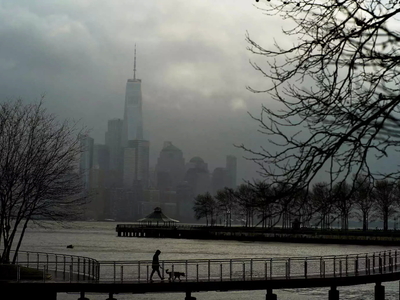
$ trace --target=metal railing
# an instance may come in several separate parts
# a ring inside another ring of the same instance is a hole
[[[19,251],[17,257],[16,264],[9,266],[16,268],[15,276],[14,280],[18,281],[25,279],[21,275],[22,268],[35,269],[41,272],[43,281],[67,281],[71,282],[82,281],[98,281],[99,277],[99,264],[97,260],[91,258],[80,256],[61,254],[39,252]]]
[[[326,278],[373,275],[400,272],[400,250],[387,250],[379,252],[332,256],[295,257],[277,258],[212,259],[166,260],[160,262],[160,271],[166,280],[173,281],[208,282],[227,281],[280,280],[299,279]],[[152,270],[152,264],[151,260],[141,261],[99,261],[86,257],[60,254],[37,252],[20,252],[18,255],[17,265],[12,265],[17,268],[15,278],[16,282],[24,279],[21,275],[22,267],[39,270],[44,277],[40,279],[44,282],[52,281],[75,282],[81,282],[88,281],[100,283],[149,283]],[[173,274],[177,271],[180,276],[168,275],[167,270]],[[158,275],[154,274],[153,279],[158,280]]]
[[[390,250],[380,252],[349,255],[276,258],[213,259],[207,260],[165,260],[160,262],[160,271],[166,280],[170,280],[166,271],[184,273],[179,279],[173,276],[171,281],[177,280],[195,282],[220,281],[240,281],[263,280],[283,280],[299,278],[309,279],[314,278],[325,278],[381,274],[395,272],[400,272],[400,255],[399,250]],[[114,261],[100,261],[99,282],[130,283],[149,283],[152,270],[152,261],[134,261],[128,262]],[[155,272],[153,279],[158,280],[158,276]]]

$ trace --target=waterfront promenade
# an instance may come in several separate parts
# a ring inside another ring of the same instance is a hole
[[[400,251],[396,249],[389,251],[337,256],[271,258],[216,259],[161,261],[162,270],[167,279],[150,282],[149,275],[151,271],[151,261],[97,261],[90,258],[58,254],[21,252],[18,259],[18,265],[43,270],[44,274],[51,274],[51,279],[46,275],[41,279],[32,280],[21,278],[18,273],[16,277],[0,282],[0,287],[3,292],[8,292],[18,296],[17,299],[29,296],[46,300],[56,299],[58,293],[72,292],[80,294],[80,299],[88,298],[86,293],[104,293],[104,299],[115,299],[119,293],[155,293],[180,292],[184,294],[186,300],[192,299],[192,292],[251,290],[266,290],[266,300],[277,299],[273,291],[277,289],[324,287],[331,287],[326,299],[338,300],[341,286],[375,283],[375,300],[383,300],[385,292],[383,282],[400,280]],[[165,270],[176,271],[186,273],[180,280],[168,280]]]

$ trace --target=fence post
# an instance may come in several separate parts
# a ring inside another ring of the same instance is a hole
[[[64,254],[63,259],[63,280],[65,280],[66,268],[66,258]]]
[[[17,268],[17,282],[21,281],[20,280],[20,266],[18,263]]]
[[[384,251],[383,260],[383,269],[386,273],[386,251]]]
[[[80,278],[80,257],[78,257],[78,267],[77,265],[78,269],[77,267],[78,278],[78,282]]]
[[[57,278],[58,264],[58,257],[59,256],[55,255],[55,275]]]
[[[272,267],[272,261],[273,261],[271,257],[270,262],[270,279],[272,279],[273,272],[272,269],[273,265]]]
[[[355,260],[355,274],[357,277],[358,273],[358,255]]]
[[[322,273],[323,275],[322,270],[322,257],[320,257],[320,276],[322,279]]]
[[[72,264],[70,264],[69,267],[69,280],[70,284],[72,281],[72,277],[73,273],[72,274],[73,268]]]
[[[251,258],[250,263],[250,280],[254,279],[253,278],[253,261]]]
[[[243,281],[245,281],[245,264],[243,261]]]
[[[123,283],[123,275],[124,277],[123,272],[123,265],[121,265],[120,267],[120,271],[121,275],[120,273],[121,279],[121,283]]]
[[[84,281],[87,275],[86,272],[86,258],[84,258],[83,265],[83,271]]]
[[[268,278],[268,274],[267,276],[268,270],[268,264],[269,263],[265,262],[265,271],[264,269],[265,273],[265,280],[269,279]]]
[[[187,282],[188,278],[188,260],[186,260],[185,263],[185,271],[186,275],[185,273],[186,276],[185,277]]]
[[[342,277],[342,260],[340,260],[339,263],[339,267],[340,277]]]
[[[335,278],[336,276],[336,256],[334,256],[333,259],[333,272]]]
[[[308,269],[307,263],[307,257],[304,262],[304,275],[307,280],[307,270],[308,272],[307,267]]]
[[[285,261],[285,273],[286,279],[290,278],[288,276],[288,261]]]
[[[346,259],[345,263],[346,269],[346,276],[348,276],[348,255],[346,255]]]
[[[222,263],[220,263],[220,279],[222,282]]]
[[[210,281],[210,271],[211,273],[210,268],[211,268],[210,264],[211,264],[210,260],[208,260],[208,281]]]
[[[230,259],[230,280],[232,280],[232,259]]]
[[[141,276],[141,272],[140,268],[141,270],[140,265],[140,260],[138,263],[138,282],[140,282],[140,276],[141,278],[140,274]]]
[[[375,273],[375,253],[373,253],[373,273]]]
[[[113,265],[113,272],[114,284],[116,281],[116,263],[114,260]]]
[[[197,283],[199,280],[199,266],[200,265],[196,264],[196,275]]]

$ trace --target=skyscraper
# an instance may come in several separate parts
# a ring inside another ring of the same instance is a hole
[[[143,131],[142,108],[142,103],[141,80],[136,78],[136,47],[135,49],[134,66],[134,70],[133,79],[128,79],[126,84],[125,105],[124,111],[123,138],[123,146],[127,146],[129,140],[143,140]]]
[[[140,182],[142,188],[147,188],[149,180],[149,142],[142,140],[130,140],[127,145],[124,149],[124,161],[123,178],[124,188],[132,188]]]
[[[168,141],[164,142],[164,146],[160,153],[157,164],[156,169],[156,173],[157,187],[161,190],[167,190],[165,189],[175,190],[177,185],[183,181],[185,172],[185,162],[182,151],[178,148],[172,144],[173,143]]]
[[[231,188],[236,188],[237,164],[237,159],[236,157],[232,155],[228,155],[226,158],[226,162],[227,180],[227,186]]]
[[[113,119],[108,121],[108,130],[105,135],[105,143],[109,150],[110,162],[108,167],[112,170],[122,170],[123,159],[122,144],[122,140],[121,142],[122,135],[123,121],[120,119]]]
[[[80,157],[80,165],[79,167],[83,182],[84,186],[85,189],[89,189],[90,175],[90,171],[92,167],[93,163],[93,155],[94,139],[87,135],[81,135],[80,138],[80,144],[82,151]]]

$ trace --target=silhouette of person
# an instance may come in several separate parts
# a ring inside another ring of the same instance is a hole
[[[160,275],[160,270],[159,270],[161,266],[160,265],[159,260],[159,256],[161,252],[160,250],[157,250],[154,255],[153,257],[152,264],[152,271],[150,276],[150,280],[151,282],[153,281],[152,278],[156,271],[161,280],[164,280],[164,276],[163,278],[161,274]]]

